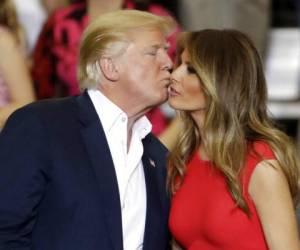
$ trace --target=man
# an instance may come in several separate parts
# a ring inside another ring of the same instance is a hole
[[[144,115],[149,109],[167,100],[167,91],[172,63],[167,54],[166,36],[173,27],[173,21],[144,12],[131,10],[122,10],[102,15],[89,25],[82,38],[78,70],[78,76],[82,89],[88,89],[80,96],[39,102],[28,106],[14,113],[8,121],[0,136],[0,249],[45,250],[102,250],[167,249],[168,237],[167,223],[169,206],[165,182],[166,172],[165,160],[166,150],[150,132],[151,125]]]

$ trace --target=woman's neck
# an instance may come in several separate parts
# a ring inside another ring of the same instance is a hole
[[[200,109],[202,110],[192,111],[190,114],[192,118],[196,124],[200,132],[201,132],[204,122],[206,114],[206,110],[204,109]]]
[[[205,161],[209,161],[209,157],[208,157],[205,149],[202,143],[199,148],[198,152],[200,156],[201,160]]]
[[[200,110],[199,110],[191,112],[190,114],[195,123],[198,128],[198,130],[200,134],[201,138],[203,138],[203,128],[206,114],[206,110],[204,109]],[[204,145],[203,140],[201,140],[201,143],[198,150],[199,154],[200,155],[202,160],[208,161],[209,159],[209,158],[206,152]]]

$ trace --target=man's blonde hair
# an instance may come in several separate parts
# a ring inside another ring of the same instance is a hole
[[[167,36],[172,32],[175,27],[175,21],[169,17],[160,17],[147,12],[135,10],[120,10],[107,13],[100,16],[88,26],[83,34],[80,46],[79,59],[77,70],[77,75],[81,90],[98,87],[102,75],[99,64],[99,59],[104,56],[115,57],[122,54],[126,49],[130,41],[129,32],[138,32],[138,29],[144,28],[149,29],[158,29],[162,31],[165,36]]]

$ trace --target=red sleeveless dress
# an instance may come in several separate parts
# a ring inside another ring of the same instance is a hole
[[[201,160],[199,155],[196,153],[187,166],[186,176],[180,188],[173,197],[171,207],[169,222],[170,231],[177,242],[186,249],[191,250],[264,250],[268,249],[260,221],[254,204],[248,192],[249,181],[254,170],[258,163],[264,159],[274,159],[275,157],[270,147],[262,141],[258,141],[253,144],[254,148],[259,155],[258,156],[251,152],[247,156],[247,162],[242,181],[243,185],[245,199],[249,207],[251,215],[250,218],[239,208],[235,204],[227,188],[224,176],[217,170],[213,168],[210,162]]]

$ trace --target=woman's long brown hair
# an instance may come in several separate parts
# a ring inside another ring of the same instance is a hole
[[[222,172],[225,177],[228,189],[236,203],[245,213],[249,214],[249,208],[243,196],[243,190],[241,182],[241,177],[245,164],[246,156],[253,142],[260,140],[264,141],[270,145],[283,172],[288,182],[292,197],[296,206],[299,193],[299,164],[295,147],[288,136],[274,126],[267,113],[267,87],[259,54],[250,39],[244,34],[235,30],[205,30],[197,32],[187,32],[183,34],[179,43],[179,55],[185,48],[188,52],[191,63],[200,79],[208,104],[208,108],[203,127],[200,132],[188,112],[181,112],[181,116],[184,121],[185,127],[182,131],[177,146],[169,155],[168,184],[172,193],[176,192],[184,177],[186,165],[191,157],[198,149],[200,144],[203,145],[212,165]]]

